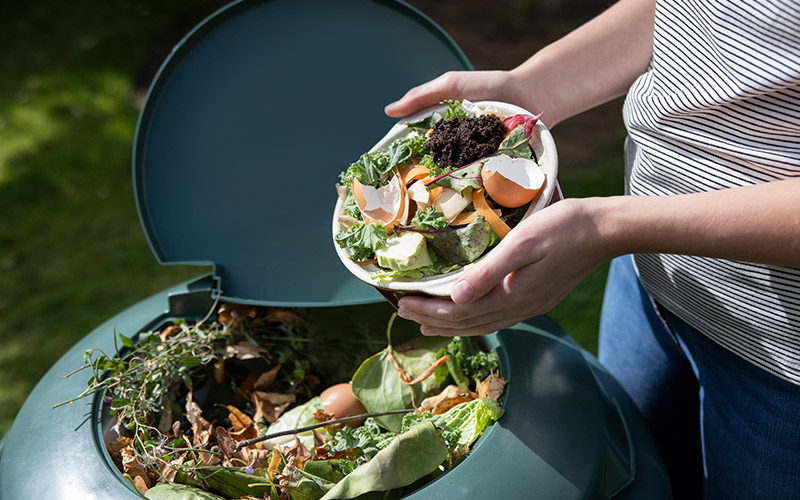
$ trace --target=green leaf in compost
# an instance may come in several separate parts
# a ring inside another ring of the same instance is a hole
[[[149,500],[225,500],[224,497],[205,491],[196,487],[182,484],[162,483],[156,485],[148,490],[144,496]]]
[[[467,263],[472,262],[482,255],[490,244],[492,231],[490,226],[483,216],[477,216],[473,222],[464,227],[426,233],[428,237],[428,243],[441,258],[453,263]]]
[[[505,154],[513,158],[523,158],[532,159],[532,153],[528,141],[530,140],[526,134],[524,125],[520,124],[512,131],[508,135],[501,143],[496,154]]]
[[[413,407],[436,390],[438,386],[434,376],[429,377],[420,383],[410,386],[403,381],[391,357],[414,378],[423,372],[437,360],[436,354],[441,346],[450,341],[446,338],[423,337],[397,349],[387,348],[364,361],[353,376],[352,389],[354,394],[369,412],[379,412]],[[402,419],[402,415],[387,415],[376,418],[377,423],[382,427],[393,432],[399,432]]]
[[[447,446],[432,423],[426,422],[412,428],[394,439],[390,445],[381,451],[371,460],[353,471],[321,498],[324,500],[351,499],[373,491],[386,491],[407,486],[437,469],[447,458],[449,453]]]

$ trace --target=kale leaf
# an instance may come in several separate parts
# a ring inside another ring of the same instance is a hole
[[[341,248],[350,248],[353,252],[351,259],[355,261],[360,261],[368,259],[374,255],[375,249],[384,243],[388,236],[385,228],[379,224],[366,224],[360,223],[355,225],[347,231],[340,232],[336,235],[335,240]]]

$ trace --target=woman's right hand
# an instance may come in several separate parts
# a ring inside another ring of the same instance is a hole
[[[389,116],[399,118],[408,116],[427,107],[436,105],[448,99],[466,99],[474,101],[487,100],[494,100],[512,103],[525,107],[522,103],[516,102],[515,89],[511,71],[452,71],[443,74],[435,79],[411,89],[399,100],[386,106],[385,113]],[[528,109],[533,113],[539,110]]]

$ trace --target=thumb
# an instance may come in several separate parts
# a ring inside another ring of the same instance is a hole
[[[525,253],[512,245],[505,245],[501,243],[480,261],[465,268],[465,273],[453,286],[451,290],[451,297],[453,301],[459,304],[469,303],[485,295],[499,283],[509,274],[524,264],[521,257]]]

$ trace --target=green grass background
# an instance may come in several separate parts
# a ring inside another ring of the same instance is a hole
[[[106,319],[146,297],[176,283],[205,272],[205,268],[159,266],[146,243],[136,212],[131,183],[130,157],[141,92],[174,43],[195,24],[225,2],[206,0],[107,0],[103,2],[3,2],[0,11],[3,27],[0,31],[0,437],[8,431],[20,406],[41,376],[70,346]],[[585,280],[551,314],[585,348],[595,352],[598,313],[606,270],[604,266]],[[618,146],[612,145],[594,169],[564,172],[561,179],[567,196],[614,194],[620,191]]]

